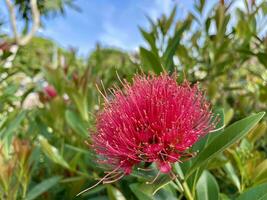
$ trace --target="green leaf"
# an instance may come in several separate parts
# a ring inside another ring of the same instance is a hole
[[[255,168],[253,178],[253,182],[255,185],[261,183],[266,182],[267,180],[267,159],[266,159],[263,161]]]
[[[196,9],[200,12],[198,13],[202,13],[203,9],[205,5],[205,0],[200,0],[197,2],[199,3],[195,5]]]
[[[4,141],[4,146],[3,146],[7,153],[8,152],[9,152],[12,141],[13,136],[15,133],[19,128],[22,122],[26,116],[27,111],[22,111],[18,112],[14,112],[10,113],[10,115],[3,123],[3,125],[1,122],[0,133],[0,140]]]
[[[156,57],[155,54],[146,49],[142,47],[140,47],[140,53],[141,61],[143,65],[146,69],[151,69],[149,68],[153,69],[153,71],[157,74],[161,74],[159,73],[163,71],[163,68],[160,62],[159,58]]]
[[[93,153],[87,150],[89,149],[84,149],[74,146],[73,146],[69,144],[65,144],[65,147],[74,151],[78,153],[86,154],[89,155],[87,154],[91,154]]]
[[[222,193],[219,194],[219,199],[222,200],[231,200],[226,194]]]
[[[225,124],[224,111],[224,109],[222,108],[217,108],[219,109],[215,109],[213,113],[214,113],[214,117],[215,119],[213,120],[216,120],[217,118],[218,122],[219,123],[217,123],[214,131],[212,132],[217,131],[223,128],[224,128]]]
[[[104,185],[99,185],[94,188],[93,188],[90,190],[80,195],[83,197],[91,195],[98,194],[103,190],[107,188],[108,185],[106,185],[102,184]]]
[[[107,196],[101,195],[96,196],[98,197],[94,197],[87,200],[110,200]]]
[[[1,129],[0,136],[4,138],[5,138],[9,136],[14,132],[17,130],[20,125],[22,121],[25,117],[26,115],[26,111],[22,111],[18,113],[17,112],[14,119],[12,118],[13,119],[8,119],[7,123],[8,123],[5,127],[4,126],[2,131]]]
[[[215,22],[217,30],[217,34],[219,35],[223,35],[227,24],[225,24],[226,18],[227,14],[226,16],[225,6],[223,5],[219,5],[215,11]]]
[[[107,189],[109,200],[126,200],[126,199],[120,191],[116,188],[110,185],[106,187],[108,188]]]
[[[35,199],[40,195],[48,190],[55,185],[60,181],[61,177],[57,176],[54,176],[54,177],[47,179],[36,185],[29,191],[25,199],[26,200],[31,200]]]
[[[216,180],[213,176],[212,174],[207,171],[204,171],[200,177],[198,181],[196,190],[197,192],[197,199],[200,200],[218,200],[219,198],[219,188]]]
[[[257,55],[259,62],[265,66],[267,69],[267,58],[266,60],[267,54],[265,53],[260,52],[258,53],[257,54]]]
[[[208,17],[205,22],[205,29],[207,34],[209,34],[210,27],[212,18],[210,17]]]
[[[165,33],[167,33],[171,26],[173,22],[176,15],[176,9],[177,11],[176,7],[177,6],[175,6],[172,11],[167,21],[166,20],[165,29]]]
[[[194,152],[198,151],[202,151],[210,142],[220,134],[221,134],[221,130],[223,129],[225,125],[224,120],[224,109],[220,108],[213,110],[213,120],[218,120],[218,124],[217,122],[215,129],[208,134],[202,138],[196,143],[194,145],[192,148]]]
[[[67,122],[72,129],[78,134],[84,138],[87,138],[88,137],[88,133],[85,126],[84,125],[81,118],[74,112],[69,110],[68,109],[65,113],[65,117]]]
[[[150,195],[148,195],[150,194],[146,192],[142,186],[141,188],[141,184],[137,183],[133,183],[135,184],[131,184],[130,187],[130,188],[135,195],[138,199],[139,200],[153,200],[152,196]]]
[[[224,122],[225,120],[225,125],[228,125],[229,123],[232,119],[234,115],[234,109],[230,108],[225,112],[225,118]]]
[[[50,144],[49,143],[46,138],[42,137],[44,136],[39,135],[38,138],[40,142],[41,147],[43,151],[46,155],[49,158],[54,162],[66,168],[70,168],[68,164],[60,154],[57,148],[53,146]]]
[[[262,10],[265,16],[266,14],[267,16],[267,2],[263,2],[261,5]]]
[[[236,200],[266,200],[267,198],[267,183],[266,183],[259,185],[255,187],[251,188],[247,190],[239,196]]]
[[[173,195],[165,189],[167,188],[172,181],[169,176],[163,174],[159,176],[153,184],[139,183],[135,183],[130,185],[130,187],[131,189],[138,199],[143,200],[162,199],[175,199]],[[164,188],[164,190],[160,190],[163,188]]]
[[[225,164],[224,169],[229,179],[233,182],[236,187],[237,187],[238,191],[241,191],[241,186],[240,181],[237,174],[236,174],[235,170],[233,166],[230,162],[229,162]]]
[[[169,40],[168,45],[165,52],[163,56],[164,62],[164,66],[165,68],[171,70],[169,71],[173,71],[173,57],[178,47],[179,47],[182,36],[182,35],[186,29],[188,29],[191,24],[192,20],[192,16],[190,14],[188,18],[185,22],[184,22],[180,28],[176,31],[174,37]]]
[[[228,127],[218,136],[209,144],[208,144],[206,148],[203,149],[195,159],[194,162],[189,171],[187,175],[186,173],[186,178],[190,176],[196,169],[200,167],[230,146],[245,136],[261,119],[264,116],[265,112],[261,112],[257,114],[254,114],[235,123]]]
[[[158,53],[156,45],[155,36],[154,38],[153,32],[151,33],[149,33],[145,31],[140,26],[139,29],[141,33],[144,38],[149,44],[153,53],[155,54]]]
[[[266,132],[267,128],[267,122],[265,121],[263,121],[260,123],[251,131],[250,132],[248,136],[248,140],[253,144],[262,137],[263,137]]]

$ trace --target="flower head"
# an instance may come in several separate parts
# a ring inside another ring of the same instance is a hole
[[[188,150],[198,139],[206,134],[214,128],[210,106],[203,94],[199,89],[197,85],[192,86],[186,81],[181,84],[177,84],[176,77],[165,74],[158,76],[135,76],[132,86],[125,81],[122,90],[114,90],[112,100],[106,100],[105,106],[102,112],[98,114],[96,126],[97,130],[92,136],[93,147],[99,156],[100,162],[109,165],[116,171],[120,171],[126,174],[130,174],[134,166],[141,163],[155,163],[161,173],[169,173],[171,170],[171,164],[182,160],[189,155]]]

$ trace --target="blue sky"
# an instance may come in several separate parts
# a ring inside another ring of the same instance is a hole
[[[195,0],[74,0],[75,4],[81,9],[81,13],[69,8],[66,9],[66,15],[47,19],[44,20],[44,28],[42,28],[38,31],[38,35],[49,38],[57,42],[56,43],[65,48],[72,47],[78,48],[80,54],[85,56],[95,48],[95,44],[98,42],[104,46],[116,47],[124,50],[131,51],[136,50],[139,46],[144,44],[144,41],[138,29],[138,25],[144,28],[150,27],[146,15],[155,20],[164,13],[168,15],[174,6],[174,4],[178,6],[177,18],[185,17],[187,11],[193,9],[193,4]],[[0,20],[4,19],[5,25],[3,29],[5,32],[10,33],[9,20],[7,13],[7,9],[4,0],[0,0]],[[209,6],[219,1],[220,0],[207,0]],[[234,3],[242,5],[242,0],[236,0]],[[257,2],[261,2],[263,0],[257,0]]]
[[[192,4],[194,0],[187,0],[183,1],[179,0],[76,0],[76,5],[81,8],[81,12],[80,12],[67,8],[65,16],[58,16],[54,18],[45,19],[44,22],[45,27],[38,32],[39,35],[53,39],[61,46],[66,47],[75,47],[79,49],[79,53],[86,55],[95,47],[96,42],[100,42],[104,46],[111,46],[130,51],[135,50],[139,45],[144,43],[137,26],[148,27],[148,20],[146,19],[146,15],[150,16],[152,19],[156,19],[163,13],[169,14],[174,5],[178,2],[179,18],[185,15],[187,10],[192,8]],[[4,1],[0,1],[0,17],[5,17],[5,21],[9,22],[6,14],[6,8]],[[10,28],[8,22],[5,27],[5,31],[9,32]]]
[[[138,30],[138,26],[144,27],[148,27],[148,21],[146,18],[147,15],[154,19],[158,18],[162,13],[169,13],[175,4],[176,0],[77,0],[76,3],[82,10],[80,13],[70,9],[67,9],[67,15],[64,17],[58,17],[54,19],[50,19],[45,22],[46,28],[40,31],[42,35],[52,38],[65,47],[71,45],[79,48],[81,53],[87,53],[95,47],[96,42],[100,42],[103,46],[112,46],[132,51],[144,42]],[[179,3],[179,16],[185,15],[186,10],[190,8],[191,3]],[[190,0],[186,2],[194,2]]]

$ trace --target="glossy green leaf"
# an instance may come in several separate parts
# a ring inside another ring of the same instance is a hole
[[[196,157],[192,166],[189,171],[189,173],[185,176],[188,177],[195,170],[200,167],[211,159],[213,158],[219,153],[223,151],[228,147],[230,146],[243,137],[259,122],[264,115],[266,113],[262,112],[261,112],[257,114],[254,114],[235,123],[228,127],[205,148],[199,153]]]
[[[255,187],[251,188],[247,190],[239,196],[236,200],[266,200],[267,198],[267,183],[266,183],[259,185]]]
[[[216,124],[217,123],[215,128],[208,134],[202,138],[195,144],[194,144],[192,148],[194,152],[200,151],[204,148],[215,138],[220,134],[221,134],[221,130],[223,129],[225,125],[224,120],[224,110],[221,108],[213,111],[213,122],[214,120]]]
[[[53,176],[55,177],[52,177],[43,181],[40,183],[34,186],[28,193],[25,199],[26,200],[31,200],[35,199],[40,195],[48,190],[55,185],[60,181],[61,177],[57,176]]]
[[[213,170],[211,169],[216,169],[221,168],[225,166],[226,163],[227,165],[228,159],[223,153],[221,153],[219,154],[215,157],[212,160],[212,162],[208,162],[208,169]]]
[[[200,177],[198,181],[196,189],[197,193],[197,200],[218,200],[219,198],[219,188],[216,180],[210,172],[206,171],[204,171]]]

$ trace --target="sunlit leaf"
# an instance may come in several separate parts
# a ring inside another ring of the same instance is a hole
[[[213,176],[213,175],[208,172],[209,171],[204,171],[200,177],[198,181],[196,190],[197,192],[197,199],[200,200],[218,200],[219,198],[219,188],[218,184],[216,180]]]

